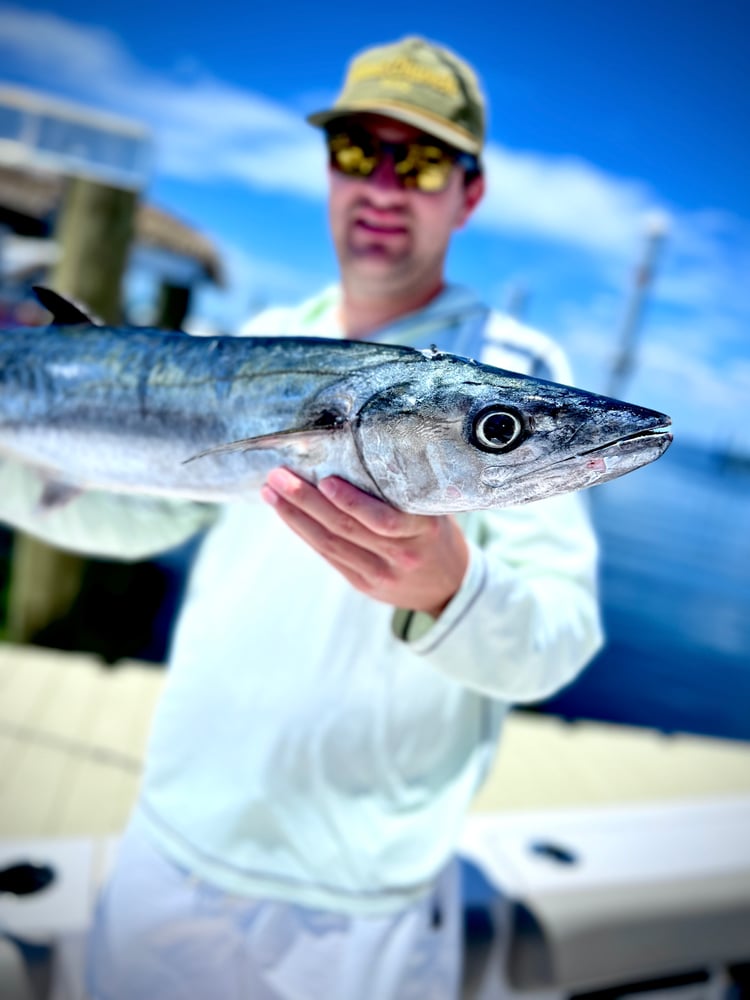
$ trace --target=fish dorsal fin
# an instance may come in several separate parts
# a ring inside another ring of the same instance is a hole
[[[33,286],[33,291],[40,304],[52,314],[54,325],[102,325],[100,320],[96,317],[88,314],[78,304],[45,286]]]

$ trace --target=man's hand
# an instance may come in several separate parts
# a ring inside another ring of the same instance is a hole
[[[325,478],[315,487],[283,467],[270,472],[260,496],[274,508],[288,526],[322,556],[356,588],[375,599],[397,607],[427,612],[437,618],[459,588],[468,564],[468,547],[457,522],[450,516],[425,516],[403,513],[336,477]]]

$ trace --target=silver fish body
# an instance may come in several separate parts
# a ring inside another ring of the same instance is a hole
[[[143,328],[102,327],[83,324],[0,331],[0,452],[37,468],[49,485],[47,503],[59,502],[71,491],[97,489],[223,502],[246,496],[257,489],[271,468],[283,464],[313,482],[334,473],[404,511],[432,514],[519,504],[609,480],[658,458],[671,442],[668,416],[576,389],[496,369],[448,354],[365,342],[290,337],[268,338],[198,337]]]

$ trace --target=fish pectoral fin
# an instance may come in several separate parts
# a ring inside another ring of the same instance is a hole
[[[78,303],[45,286],[33,286],[32,290],[40,304],[53,315],[53,325],[61,326],[70,325],[103,325],[100,319],[85,311]]]
[[[299,454],[307,451],[313,445],[328,438],[330,434],[336,431],[337,427],[332,425],[321,428],[315,427],[288,430],[242,439],[212,447],[184,460],[182,465],[209,456],[257,450],[291,450]]]
[[[40,498],[38,502],[38,506],[41,512],[48,512],[65,506],[84,492],[80,487],[63,482],[52,480],[45,482]]]

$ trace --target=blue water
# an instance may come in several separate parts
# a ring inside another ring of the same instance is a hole
[[[688,732],[750,741],[750,467],[724,465],[716,454],[676,442],[655,464],[587,492],[601,544],[601,593],[607,640],[606,647],[571,687],[541,706],[569,718],[589,718],[652,727],[668,732]]]

